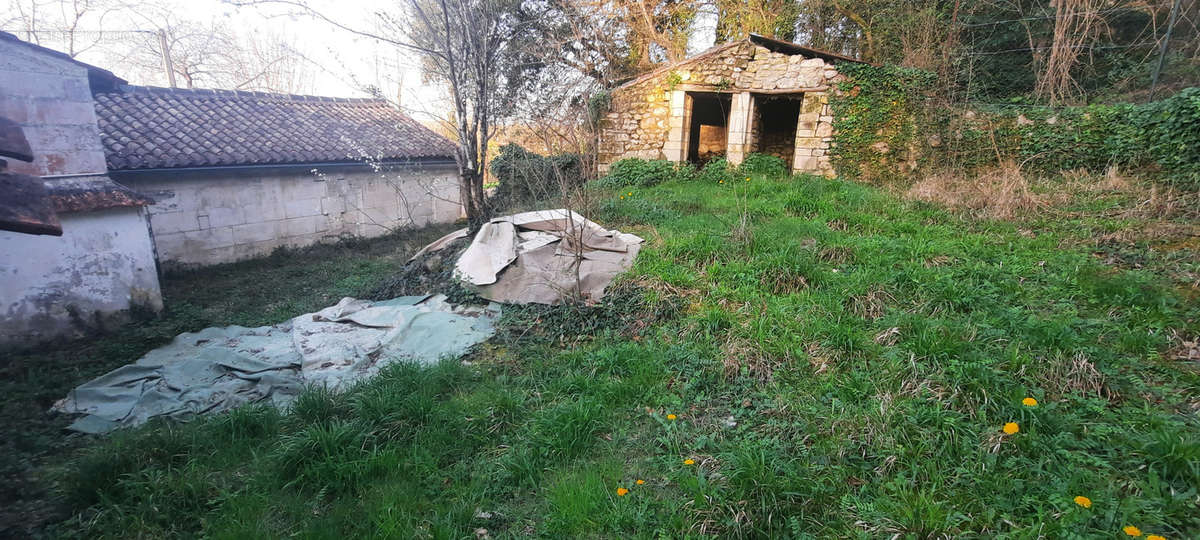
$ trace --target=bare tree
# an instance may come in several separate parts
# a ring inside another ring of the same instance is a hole
[[[115,35],[105,33],[102,29],[106,17],[119,8],[114,0],[8,0],[5,17],[0,20],[0,28],[17,30],[20,37],[35,44],[53,46],[73,57],[92,49]]]

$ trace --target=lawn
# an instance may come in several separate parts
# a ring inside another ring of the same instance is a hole
[[[71,516],[47,530],[64,536],[359,537],[885,537],[1116,537],[1126,525],[1174,539],[1200,536],[1200,365],[1185,359],[1200,330],[1197,245],[1171,240],[1100,242],[1098,236],[1172,220],[1116,211],[1137,206],[1137,198],[1090,192],[1047,212],[997,221],[906,199],[886,190],[817,177],[754,178],[723,182],[672,181],[653,187],[600,192],[592,219],[647,238],[641,257],[601,307],[509,308],[497,339],[465,358],[431,367],[399,366],[343,395],[311,390],[287,413],[253,406],[188,425],[153,425],[40,459],[36,478],[54,480],[51,497]],[[206,271],[167,281],[168,318],[136,327],[128,335],[50,355],[44,362],[72,366],[46,383],[34,358],[26,358],[24,379],[4,383],[9,393],[41,385],[39,408],[88,376],[129,360],[172,334],[204,324],[264,324],[369,290],[399,264],[401,248],[372,248],[370,243]]]

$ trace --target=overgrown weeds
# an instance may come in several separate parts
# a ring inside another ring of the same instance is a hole
[[[1129,524],[1166,537],[1193,537],[1200,529],[1195,509],[1200,426],[1194,416],[1200,373],[1190,362],[1200,310],[1175,277],[1197,268],[1177,255],[1191,248],[1157,249],[1148,245],[1101,253],[1084,238],[1149,219],[1124,215],[1137,204],[1141,180],[1090,178],[1099,186],[1062,199],[1061,188],[1085,179],[998,178],[988,192],[1010,198],[1001,205],[946,208],[835,179],[755,177],[728,183],[675,179],[634,191],[662,212],[628,211],[651,240],[602,305],[507,308],[498,340],[462,361],[398,368],[342,395],[307,394],[302,404],[275,419],[253,411],[221,424],[219,416],[192,425],[148,427],[97,446],[67,468],[75,517],[59,531],[84,537],[112,533],[149,536],[472,536],[482,527],[489,537],[662,535],[752,538],[905,535],[916,537],[1114,536]],[[748,236],[740,246],[731,242],[730,229],[744,215]],[[630,188],[605,194],[624,209]],[[968,202],[970,187],[952,182]]]

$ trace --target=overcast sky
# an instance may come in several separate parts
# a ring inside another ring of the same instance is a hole
[[[84,19],[79,26],[84,34],[95,31],[154,30],[154,23],[145,18],[146,6],[163,8],[177,18],[202,22],[217,21],[240,35],[268,33],[286,38],[308,61],[308,76],[303,93],[339,97],[364,97],[364,86],[373,85],[394,102],[401,95],[401,107],[418,117],[441,117],[440,111],[446,110],[445,92],[423,83],[417,60],[393,46],[337,28],[329,23],[304,14],[302,10],[281,4],[263,3],[250,6],[236,6],[249,0],[137,0],[138,7],[122,9]],[[307,0],[309,7],[351,28],[372,29],[376,12],[398,9],[398,0]],[[138,70],[125,66],[109,50],[93,49],[78,54],[77,59],[110,70],[134,84],[166,86],[166,78],[162,72]],[[17,12],[18,3],[26,8],[36,1],[44,18],[55,16],[54,10],[70,5],[70,0],[0,0],[0,24]],[[712,46],[713,16],[701,15],[689,46],[694,53]],[[54,42],[56,35],[42,35],[42,44],[54,48],[65,48]],[[24,37],[10,20],[2,29]]]

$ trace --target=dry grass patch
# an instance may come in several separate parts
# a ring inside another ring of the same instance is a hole
[[[764,352],[758,344],[744,338],[729,336],[722,345],[723,359],[723,375],[726,381],[732,381],[744,375],[760,382],[769,382],[772,378],[774,371],[788,360],[774,357]]]
[[[877,319],[883,315],[887,304],[895,302],[895,298],[883,288],[879,286],[875,286],[868,290],[866,293],[849,297],[846,302],[846,306],[849,311],[855,315],[869,321]]]
[[[929,202],[967,211],[978,216],[999,219],[1007,219],[1043,208],[1048,204],[1044,197],[1035,193],[1029,181],[1016,164],[1008,163],[982,172],[973,178],[955,171],[944,171],[926,176],[908,189],[904,196],[908,199]]]
[[[796,293],[808,288],[809,284],[805,276],[797,270],[786,268],[778,271],[762,275],[760,279],[760,284],[765,289],[776,295],[784,295]]]
[[[1094,364],[1081,351],[1067,361],[1055,363],[1042,377],[1045,389],[1054,389],[1064,393],[1074,392],[1079,394],[1096,396],[1111,402],[1118,402],[1122,396],[1108,384],[1107,377],[1102,373],[1098,371]]]

